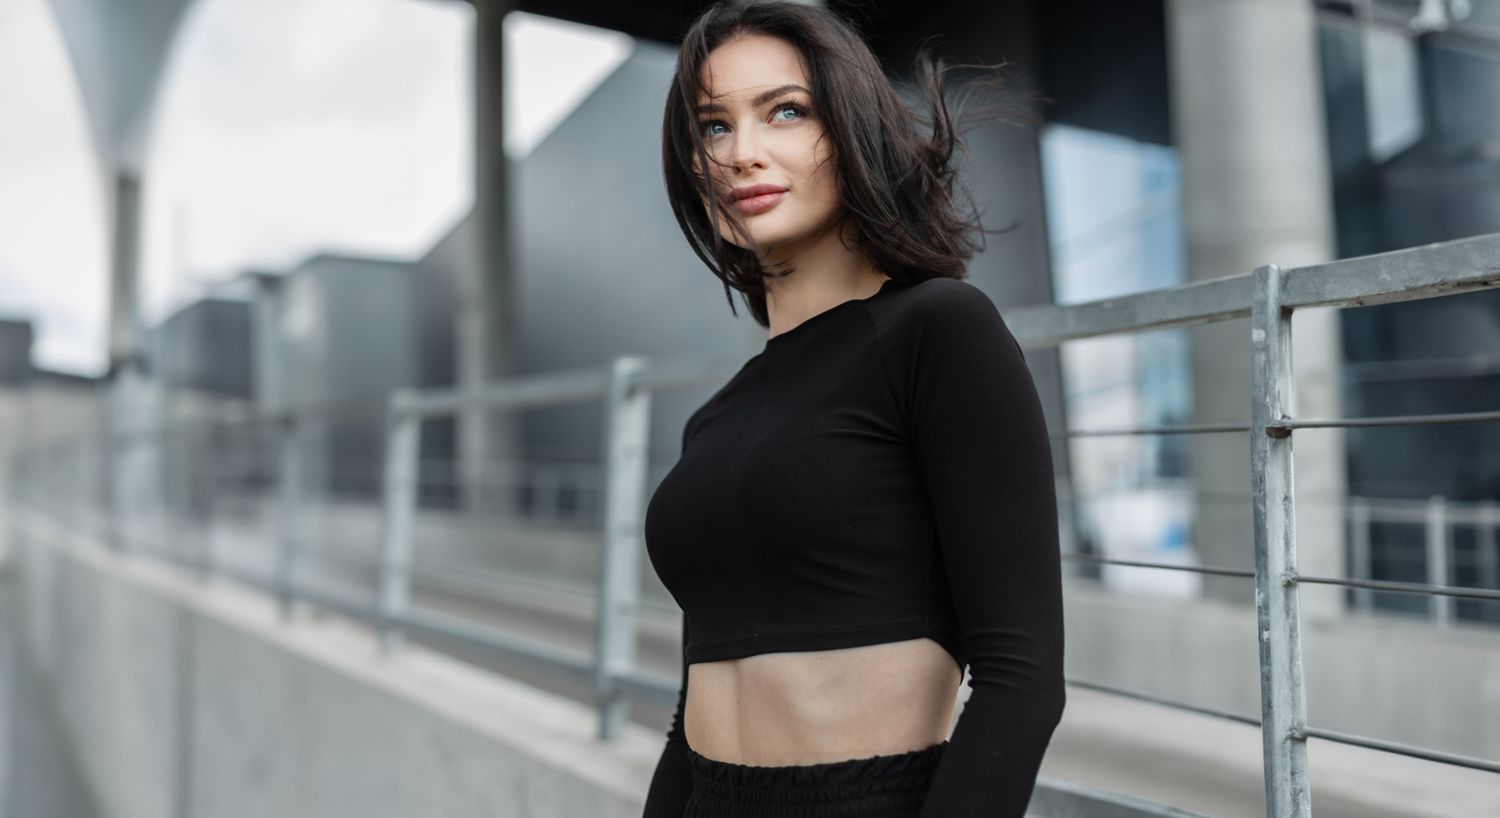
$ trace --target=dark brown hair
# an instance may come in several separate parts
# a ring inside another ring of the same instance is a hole
[[[964,278],[969,259],[982,248],[985,230],[976,215],[965,219],[957,207],[958,177],[952,161],[955,150],[965,150],[943,89],[945,77],[955,67],[992,67],[951,65],[930,55],[926,41],[916,50],[914,82],[931,112],[925,116],[907,106],[853,24],[823,7],[773,0],[728,0],[711,5],[691,24],[679,47],[675,79],[667,95],[663,123],[663,171],[672,211],[694,251],[723,283],[733,313],[732,289],[741,291],[755,321],[769,327],[764,276],[790,274],[794,269],[764,270],[755,252],[723,240],[716,217],[727,218],[738,236],[749,236],[740,220],[717,194],[709,174],[694,171],[694,155],[703,169],[712,165],[697,125],[696,107],[699,96],[709,93],[702,83],[702,68],[712,50],[741,34],[763,34],[784,39],[800,53],[808,72],[813,100],[812,116],[820,120],[824,138],[831,139],[840,197],[850,219],[856,251],[868,257],[879,271],[899,281],[912,282],[934,277]],[[1004,104],[983,107],[980,118],[1017,112]],[[998,81],[973,83],[972,88],[997,88]]]

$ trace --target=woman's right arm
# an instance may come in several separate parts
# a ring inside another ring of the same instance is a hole
[[[685,652],[687,641],[687,625],[684,617],[682,636],[684,655],[682,678],[677,705],[672,724],[666,735],[667,740],[652,778],[646,800],[643,818],[682,818],[692,789],[692,776],[686,752],[687,745],[683,728],[683,719],[687,681],[687,666]]]

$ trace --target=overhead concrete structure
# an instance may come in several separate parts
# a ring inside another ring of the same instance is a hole
[[[50,0],[68,48],[88,111],[92,140],[100,156],[112,167],[139,173],[144,161],[159,82],[182,18],[193,0]]]
[[[108,360],[111,374],[140,365],[141,341],[138,324],[140,223],[142,172],[160,80],[184,13],[193,0],[50,0],[72,60],[86,108],[91,140],[105,173],[102,192],[110,220],[111,269],[109,345]]]

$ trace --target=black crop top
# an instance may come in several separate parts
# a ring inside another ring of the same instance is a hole
[[[688,665],[782,651],[824,650],[930,637],[969,670],[971,689],[920,812],[923,818],[1022,818],[1046,747],[1064,709],[1062,606],[1053,464],[1044,416],[1023,353],[990,298],[966,281],[937,277],[912,284],[886,280],[875,295],[838,304],[771,339],[684,424],[682,454],[650,499],[644,523],[648,555],[661,580],[684,612],[682,685],[673,724],[647,796],[646,818],[680,818],[691,788],[683,722]]]

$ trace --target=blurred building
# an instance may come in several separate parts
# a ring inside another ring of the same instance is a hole
[[[33,340],[33,328],[29,321],[10,319],[0,319],[0,385],[12,387],[23,385],[30,379],[32,372],[31,352]]]
[[[241,423],[243,432],[199,438],[186,460],[212,453],[251,459],[235,477],[243,484],[262,485],[275,477],[274,448],[265,443],[268,426],[248,422],[256,414],[267,419],[289,411],[300,417],[306,489],[316,493],[352,494],[366,501],[376,495],[383,447],[385,399],[394,388],[418,386],[421,316],[411,265],[400,261],[321,253],[282,273],[252,271],[214,288],[212,294],[182,307],[149,332],[150,366],[164,390],[162,423],[176,425],[182,435],[194,435],[195,420],[217,418]],[[454,303],[445,304],[448,314],[433,320],[449,323]]]
[[[33,325],[28,319],[0,319],[0,497],[26,496],[24,491],[12,491],[13,480],[23,485],[29,476],[22,469],[40,467],[35,458],[23,466],[17,454],[24,451],[42,450],[59,443],[76,444],[81,432],[85,435],[100,428],[101,382],[97,379],[39,369],[32,361]],[[102,489],[102,474],[88,471],[88,464],[79,457],[58,455],[48,459],[47,466],[73,475],[80,486]],[[7,503],[0,503],[0,531],[8,531]],[[0,564],[8,558],[5,538],[0,536]]]
[[[168,389],[202,392],[224,397],[248,400],[252,395],[252,372],[250,302],[220,297],[210,297],[191,303],[171,315],[152,332],[149,342],[158,368],[153,372]]]
[[[1339,254],[1363,255],[1500,230],[1500,3],[1434,4],[1451,12],[1423,24],[1416,15],[1401,18],[1398,3],[1377,4],[1373,26],[1330,14],[1319,29]],[[1342,313],[1345,358],[1342,386],[1348,414],[1375,416],[1487,410],[1500,404],[1500,292],[1486,291],[1438,299],[1376,306]],[[1412,500],[1437,495],[1457,503],[1500,499],[1500,427],[1492,423],[1349,429],[1347,464],[1351,496]],[[1428,582],[1428,550],[1422,525],[1378,520],[1371,524],[1368,559],[1375,579]],[[1475,525],[1452,526],[1452,584],[1495,587],[1493,548]],[[1376,607],[1426,614],[1428,601],[1408,595],[1374,593]],[[1497,606],[1459,600],[1457,616],[1500,622]]]
[[[262,293],[274,292],[277,313],[272,317],[276,341],[260,346],[272,356],[257,363],[263,371],[256,381],[277,398],[276,408],[283,408],[308,418],[306,454],[310,489],[355,494],[367,499],[377,491],[384,440],[385,399],[394,388],[416,385],[418,350],[412,266],[398,261],[322,253],[292,268],[273,289],[263,286]]]

